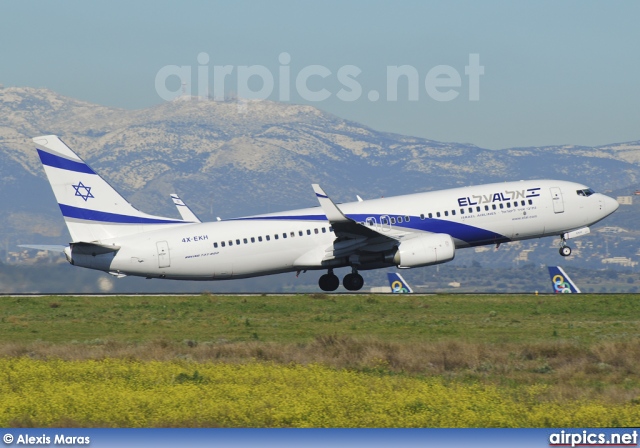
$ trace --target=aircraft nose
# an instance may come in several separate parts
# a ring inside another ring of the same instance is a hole
[[[603,195],[604,209],[606,213],[606,215],[609,215],[616,211],[619,207],[619,204],[616,199]]]

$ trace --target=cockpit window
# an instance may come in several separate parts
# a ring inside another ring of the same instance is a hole
[[[587,188],[589,189],[577,190],[577,195],[586,197],[590,196],[595,193],[591,188]]]

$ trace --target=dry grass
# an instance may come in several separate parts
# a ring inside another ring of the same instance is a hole
[[[333,334],[316,337],[311,343],[239,342],[200,342],[189,340],[178,343],[162,339],[144,343],[130,343],[98,340],[86,343],[54,344],[39,342],[22,344],[8,343],[0,345],[0,356],[45,359],[81,360],[111,358],[166,361],[181,359],[205,362],[245,363],[249,361],[269,361],[284,365],[293,363],[304,365],[318,363],[335,368],[379,373],[385,375],[440,376],[446,379],[510,386],[537,384],[549,384],[549,398],[570,400],[583,399],[597,399],[613,404],[640,403],[640,341],[597,343],[587,347],[565,342],[517,344],[494,344],[451,341],[427,343],[408,343],[386,342],[369,337],[357,338]]]

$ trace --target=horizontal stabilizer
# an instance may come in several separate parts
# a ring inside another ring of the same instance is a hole
[[[63,253],[67,246],[61,245],[33,245],[28,244],[24,245],[18,245],[18,247],[24,248],[44,251],[59,252]]]
[[[70,244],[73,254],[82,254],[99,255],[113,252],[117,252],[120,248],[120,246],[114,245],[99,244],[95,243],[85,242],[76,242]]]

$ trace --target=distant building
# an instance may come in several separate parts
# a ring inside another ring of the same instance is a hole
[[[633,197],[631,196],[618,196],[616,199],[619,204],[622,205],[632,205],[633,203]]]
[[[390,293],[392,292],[391,287],[387,286],[382,286],[378,287],[371,287],[370,290],[371,293]]]
[[[523,249],[519,254],[519,255],[513,260],[517,262],[521,261],[525,262],[529,261],[529,257],[528,259],[530,253],[534,252],[534,250],[532,249]]]
[[[627,233],[629,232],[625,229],[619,227],[613,226],[606,226],[597,230],[598,232],[603,233]]]
[[[602,263],[607,264],[617,264],[621,266],[630,267],[634,267],[639,263],[628,258],[626,257],[612,257],[610,258],[606,258],[602,259]]]

